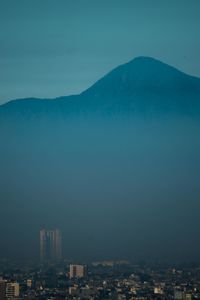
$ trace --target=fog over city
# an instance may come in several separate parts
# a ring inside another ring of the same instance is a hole
[[[0,213],[1,240],[0,247],[0,257],[10,259],[40,260],[40,238],[39,233],[41,229],[53,230],[57,229],[62,232],[62,254],[64,258],[87,262],[109,259],[123,259],[137,262],[143,260],[158,262],[200,262],[200,239],[199,235],[200,219],[200,137],[199,133],[200,119],[200,41],[198,36],[200,23],[198,14],[200,7],[199,1],[125,1],[78,1],[0,0],[0,44]]]

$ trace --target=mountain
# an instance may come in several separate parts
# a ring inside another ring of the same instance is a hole
[[[36,99],[32,98],[15,100],[0,106],[0,114],[1,118],[5,115],[10,115],[19,117],[38,117],[43,115],[64,116],[74,114],[90,113],[109,114],[142,114],[148,115],[164,113],[164,114],[175,113],[187,115],[200,115],[200,79],[187,75],[172,67],[155,59],[147,57],[138,57],[127,63],[118,67],[99,80],[95,84],[85,91],[78,95],[72,96],[61,97],[54,99]]]

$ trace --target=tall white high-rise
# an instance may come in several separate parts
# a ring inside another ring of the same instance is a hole
[[[50,230],[45,229],[41,229],[40,232],[40,257],[41,261],[56,261],[61,259],[62,257],[62,236],[60,230],[56,229]]]

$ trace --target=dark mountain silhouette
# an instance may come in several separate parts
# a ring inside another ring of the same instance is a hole
[[[175,113],[190,115],[200,115],[200,79],[187,75],[172,67],[155,59],[146,57],[138,57],[129,62],[114,69],[88,89],[79,95],[73,96],[60,97],[55,99],[40,99],[30,98],[11,101],[5,104],[0,107],[0,113],[1,119],[4,115],[8,116],[25,117],[33,116],[38,117],[42,115],[64,116],[76,113],[89,113],[93,112],[102,114],[120,114],[129,113],[127,114],[141,113],[147,115],[162,113],[163,114]]]

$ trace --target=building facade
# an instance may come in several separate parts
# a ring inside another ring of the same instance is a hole
[[[17,297],[19,297],[19,283],[15,282],[8,282],[6,285],[6,299],[11,300]]]
[[[41,261],[57,261],[61,259],[62,257],[62,236],[60,230],[56,229],[51,230],[45,229],[41,229],[40,232],[40,257]]]
[[[0,279],[0,300],[12,300],[17,298],[18,296],[19,298],[19,283],[15,282],[9,282],[6,280]]]
[[[82,278],[87,276],[87,266],[83,265],[77,265],[71,264],[70,267],[70,279],[75,278]]]
[[[4,280],[0,278],[0,300],[5,300],[6,298],[6,280]]]

